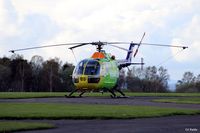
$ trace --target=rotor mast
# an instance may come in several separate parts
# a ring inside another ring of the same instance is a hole
[[[96,45],[96,48],[98,52],[101,52],[102,48],[103,50],[103,45],[105,45],[105,43],[98,41],[100,42],[93,42],[92,45]]]

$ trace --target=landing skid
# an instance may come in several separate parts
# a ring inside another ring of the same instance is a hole
[[[121,90],[113,88],[114,89],[108,89],[107,91],[111,93],[110,97],[113,98],[127,98],[129,97],[125,95]],[[86,91],[85,89],[84,91],[79,89],[76,89],[72,91],[69,95],[65,95],[66,98],[82,98],[82,95],[87,92]],[[80,91],[82,92],[77,96],[73,96],[74,93]],[[115,92],[115,91],[120,93],[121,95],[122,96],[117,96]]]
[[[87,91],[83,91],[78,95],[80,96],[71,96],[76,92],[80,90],[78,89],[76,89],[72,91],[69,95],[65,95],[66,98],[82,98],[82,95]]]
[[[125,95],[121,90],[113,88],[114,89],[108,90],[112,95],[109,96],[112,98],[127,98],[129,97]],[[121,95],[122,96],[117,96],[114,91],[116,91],[120,93]]]

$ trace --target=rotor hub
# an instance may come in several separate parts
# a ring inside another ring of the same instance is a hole
[[[95,45],[98,52],[101,52],[102,48],[103,50],[103,45],[107,45],[105,43],[98,41],[100,42],[93,42],[92,45]]]

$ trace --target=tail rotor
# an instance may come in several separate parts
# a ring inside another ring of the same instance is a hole
[[[145,31],[140,41],[140,43],[139,43],[137,48],[134,54],[134,58],[137,54],[140,46],[141,45],[145,35]]]

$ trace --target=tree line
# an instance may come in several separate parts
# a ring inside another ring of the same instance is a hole
[[[126,75],[124,70],[123,69],[120,73],[120,79],[121,87],[126,86],[127,89],[134,92],[169,92],[168,85],[169,75],[166,68],[161,67],[157,68],[154,66],[150,66],[143,69],[132,67],[130,70],[129,68]]]
[[[59,58],[55,58],[47,60],[45,60],[40,56],[36,55],[32,57],[30,61],[23,58],[23,56],[15,54],[10,57],[6,57],[0,58],[0,91],[7,91],[14,92],[12,91],[23,92],[57,92],[70,91],[74,89],[74,86],[72,82],[71,77],[73,70],[75,66],[67,62],[62,63]],[[119,82],[118,86],[121,88],[125,88],[130,91],[137,92],[169,92],[168,83],[170,76],[164,67],[147,66],[143,70],[139,68],[134,67],[130,67],[130,69],[122,69],[120,72]],[[190,72],[185,72],[182,79],[177,82],[176,87],[176,92],[200,92],[200,74],[196,76]]]
[[[199,73],[196,77],[192,72],[187,71],[189,72],[185,72],[183,75],[183,77],[180,81],[179,79],[176,85],[176,92],[200,92],[200,75]]]
[[[22,56],[15,54],[10,57],[10,58],[6,57],[0,58],[0,91],[4,91],[33,92],[40,92],[38,91],[44,92],[65,91],[69,91],[73,89],[74,87],[71,81],[71,75],[73,71],[74,67],[72,64],[66,62],[62,66],[62,62],[57,58],[51,59],[45,61],[42,57],[37,55],[32,57],[30,61],[25,60]]]

